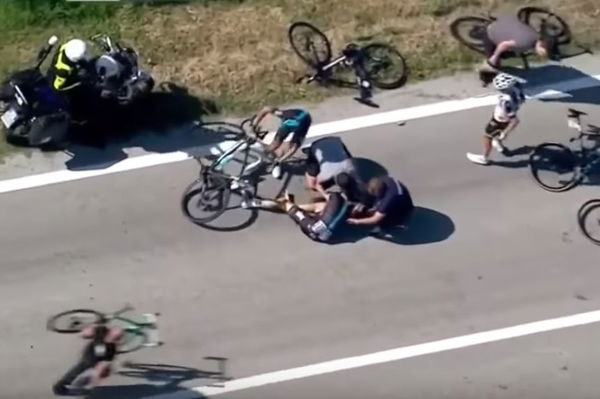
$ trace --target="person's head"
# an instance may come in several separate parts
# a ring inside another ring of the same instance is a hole
[[[368,192],[372,195],[377,198],[381,198],[385,193],[386,187],[382,178],[376,177],[378,178],[372,178],[369,182],[367,188]]]
[[[512,76],[505,73],[499,73],[493,80],[493,85],[495,89],[503,93],[509,94],[513,92],[514,90],[519,88],[519,82]]]
[[[348,194],[353,192],[356,187],[356,182],[353,176],[347,173],[343,172],[334,177],[335,184],[341,189],[344,194]]]
[[[83,40],[77,39],[72,39],[66,43],[64,47],[64,51],[65,55],[71,62],[78,63],[85,61],[88,53],[87,44]]]

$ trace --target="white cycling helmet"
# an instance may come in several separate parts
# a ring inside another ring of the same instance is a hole
[[[499,73],[493,80],[493,84],[496,90],[504,92],[508,91],[514,87],[515,87],[518,82],[513,76],[503,73]]]
[[[72,39],[66,43],[64,48],[65,54],[68,59],[73,62],[79,62],[86,58],[87,54],[87,44],[83,40],[77,39]]]

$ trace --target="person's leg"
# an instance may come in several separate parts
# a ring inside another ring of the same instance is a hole
[[[53,389],[54,393],[58,395],[67,394],[68,390],[67,386],[71,384],[77,377],[90,368],[94,366],[89,360],[90,359],[82,358],[73,366],[54,384]]]
[[[482,140],[483,142],[483,154],[479,155],[480,154],[467,153],[467,158],[472,162],[483,165],[489,165],[489,156],[491,152],[492,145],[492,141],[499,135],[503,127],[500,125],[492,118],[486,127],[484,135]]]
[[[90,383],[90,387],[94,387],[98,385],[111,374],[111,366],[110,362],[106,361],[101,361],[96,364],[93,369],[92,376]]]

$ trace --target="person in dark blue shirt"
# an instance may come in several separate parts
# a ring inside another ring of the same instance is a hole
[[[364,217],[355,217],[347,219],[347,224],[373,226],[383,229],[404,224],[412,212],[414,207],[410,193],[404,184],[391,177],[387,176],[378,178],[371,179],[368,184],[368,191],[375,199],[375,203],[373,207],[366,212]]]

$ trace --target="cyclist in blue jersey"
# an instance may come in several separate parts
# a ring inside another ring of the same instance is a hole
[[[281,123],[269,148],[275,156],[273,174],[280,175],[280,167],[278,165],[293,155],[301,146],[305,139],[312,122],[311,116],[307,111],[300,109],[280,109],[273,107],[264,107],[258,114],[253,122],[254,127],[258,126],[265,117],[270,114],[275,116],[281,119]],[[285,141],[290,134],[293,135],[289,141]]]

